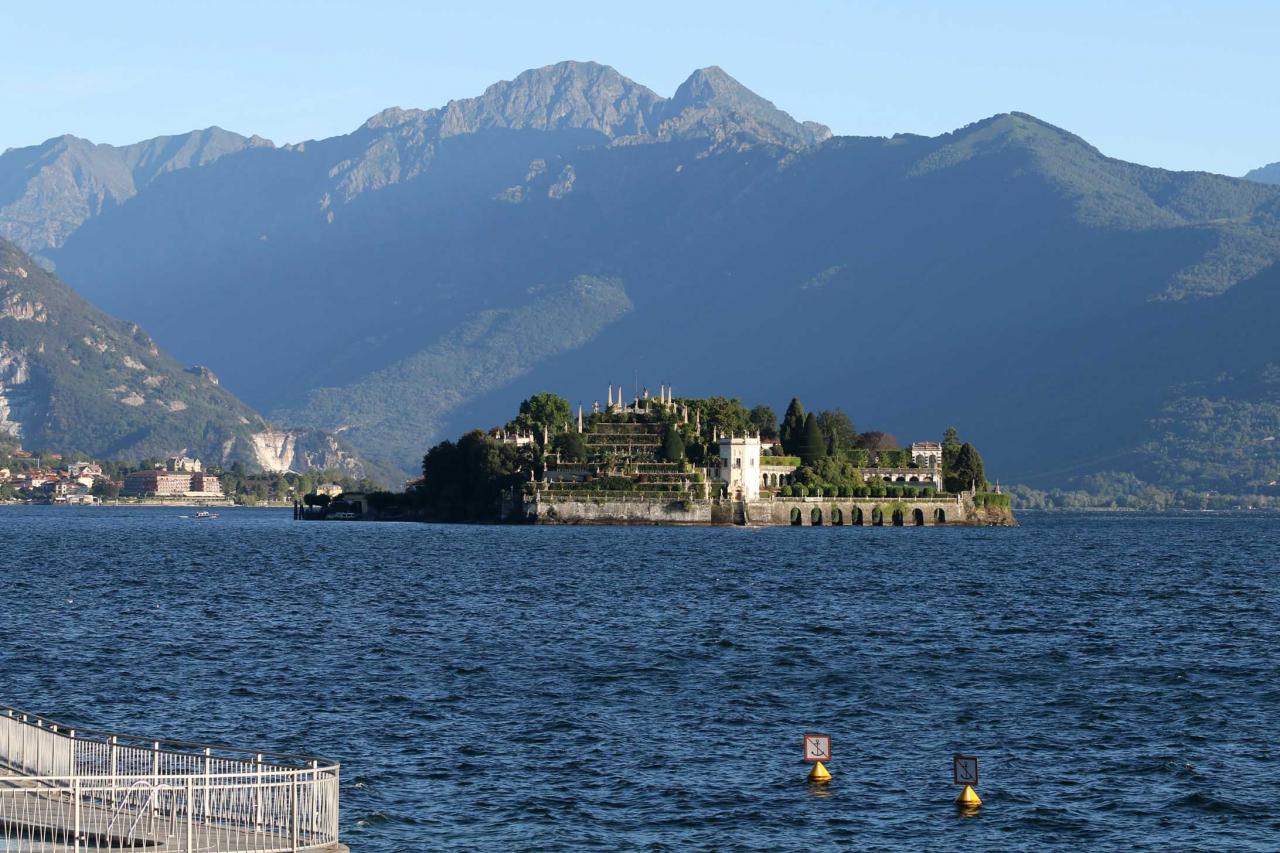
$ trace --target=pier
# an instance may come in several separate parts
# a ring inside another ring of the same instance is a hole
[[[325,759],[79,729],[12,708],[0,707],[0,841],[5,851],[53,853],[116,850],[145,850],[157,853],[276,853],[280,851],[347,851],[338,841],[340,764]]]

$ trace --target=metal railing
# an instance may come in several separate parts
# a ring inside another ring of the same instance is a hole
[[[324,759],[77,729],[19,710],[0,706],[0,851],[17,853],[67,851],[146,850],[168,853],[203,851],[266,853],[315,849],[338,843],[339,764]]]

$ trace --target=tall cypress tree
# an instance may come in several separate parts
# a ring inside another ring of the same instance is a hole
[[[804,427],[806,418],[804,409],[798,398],[793,398],[790,403],[785,413],[779,435],[784,451],[790,455],[797,455],[799,444],[803,436]]]
[[[983,462],[979,453],[970,443],[964,443],[956,454],[955,461],[950,470],[945,472],[945,485],[948,491],[955,492],[966,490],[975,485],[979,490],[986,489],[986,482]]]
[[[826,455],[826,443],[814,414],[810,413],[805,418],[800,439],[797,446],[797,453],[805,465],[811,465]]]
[[[669,424],[666,428],[661,449],[661,457],[667,462],[683,462],[685,458],[685,447],[683,439],[678,430]]]

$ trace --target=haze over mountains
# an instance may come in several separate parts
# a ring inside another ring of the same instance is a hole
[[[811,407],[844,405],[862,428],[885,428],[906,439],[936,437],[950,423],[979,444],[1000,476],[1045,485],[1098,470],[1120,470],[1171,487],[1246,490],[1276,477],[1280,393],[1269,366],[1280,362],[1280,344],[1269,325],[1280,290],[1273,264],[1280,255],[1280,187],[1204,173],[1175,173],[1112,160],[1070,133],[1018,112],[994,116],[940,137],[835,138],[820,124],[797,121],[714,67],[697,72],[668,99],[595,63],[563,63],[527,73],[435,110],[383,110],[349,135],[284,147],[212,129],[150,146],[146,157],[65,138],[0,155],[0,232],[50,262],[81,293],[115,315],[137,321],[183,361],[209,364],[244,401],[281,424],[338,430],[355,448],[411,471],[429,443],[459,429],[499,422],[532,390],[559,390],[589,405],[607,382],[674,383],[678,394],[729,394],[781,408],[796,393]]]

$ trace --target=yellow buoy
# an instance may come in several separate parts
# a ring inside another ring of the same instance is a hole
[[[813,766],[808,776],[808,781],[816,783],[824,783],[830,781],[832,777],[830,773],[825,767],[821,761],[817,761]]]
[[[966,785],[956,800],[956,805],[963,808],[976,808],[982,805],[981,799],[971,785]]]

